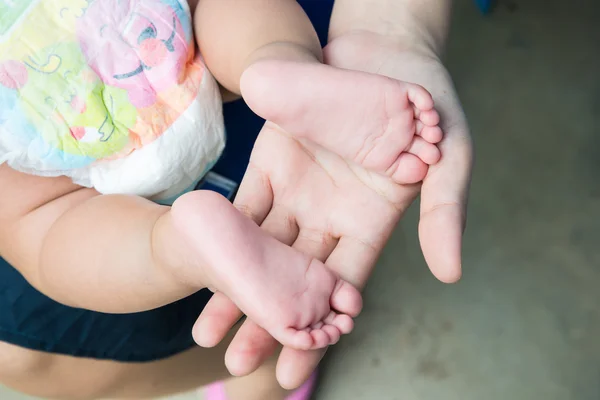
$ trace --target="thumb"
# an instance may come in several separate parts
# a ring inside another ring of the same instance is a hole
[[[461,257],[462,237],[466,222],[466,210],[473,160],[472,144],[467,124],[463,117],[452,126],[444,129],[446,137],[440,144],[443,159],[437,164],[431,167],[422,185],[419,230],[419,237],[424,257],[430,269],[436,278],[445,283],[453,283],[460,279],[462,272],[462,261]]]

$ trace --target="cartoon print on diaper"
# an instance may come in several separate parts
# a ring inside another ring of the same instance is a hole
[[[123,89],[127,92],[129,100],[139,110],[136,124],[131,131],[132,149],[146,145],[167,131],[174,121],[182,115],[198,95],[204,70],[202,62],[195,57],[189,10],[183,8],[178,0],[93,0],[78,24],[78,35],[82,51],[91,67],[106,84]]]
[[[151,142],[164,133],[189,107],[199,94],[204,68],[199,56],[195,56],[189,10],[181,5],[179,0],[39,0],[33,6],[19,8],[6,26],[11,33],[4,38],[0,36],[0,117],[0,147],[15,152],[17,143],[30,158],[40,158],[40,169],[57,171],[83,167],[97,161],[122,157]],[[0,29],[5,21],[3,13],[0,17]],[[4,6],[7,0],[0,0],[0,6]]]
[[[109,157],[122,150],[129,142],[129,128],[135,124],[136,110],[127,100],[125,92],[121,89],[108,87],[102,83],[86,64],[76,43],[59,43],[42,51],[35,57],[29,57],[22,63],[26,66],[27,76],[27,83],[20,88],[21,106],[33,125],[37,127],[45,140],[50,144],[68,154],[83,155],[98,159]]]
[[[97,0],[92,2],[78,24],[78,34],[82,49],[88,63],[106,84],[125,89],[128,93],[130,101],[138,108],[148,107],[155,103],[160,92],[180,83],[184,76],[185,66],[189,56],[189,48],[184,31],[175,10],[158,0]]]
[[[84,167],[94,162],[93,158],[87,156],[68,154],[46,142],[31,123],[18,104],[19,97],[17,91],[6,86],[0,84],[0,142],[8,149],[12,149],[12,154],[8,155],[8,159],[12,162],[17,158],[27,155],[25,159],[17,160],[23,170],[43,171],[52,170],[57,171]]]
[[[36,167],[42,171],[58,171],[84,167],[99,159],[113,157],[128,145],[131,127],[136,123],[136,109],[129,103],[126,92],[122,89],[106,86],[86,63],[75,34],[76,19],[83,14],[88,3],[84,0],[41,0],[24,15],[13,14],[11,23],[20,20],[5,41],[0,40],[0,86],[4,95],[0,96],[0,109],[6,110],[0,121],[3,136],[1,145],[13,155],[4,158],[21,160],[22,168],[28,169]],[[24,13],[25,7],[20,7],[20,13]],[[20,150],[23,156],[15,156]]]

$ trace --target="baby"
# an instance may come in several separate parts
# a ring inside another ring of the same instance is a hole
[[[362,304],[360,293],[321,263],[288,247],[283,251],[259,227],[214,193],[190,192],[217,161],[226,143],[217,81],[226,89],[243,97],[253,111],[294,136],[310,140],[335,153],[399,183],[415,183],[423,177],[422,171],[441,158],[437,144],[443,137],[430,93],[419,86],[365,73],[337,69],[323,64],[320,44],[307,17],[295,0],[201,0],[192,19],[188,5],[182,0],[21,0],[0,3],[0,136],[0,161],[21,172],[45,176],[68,176],[79,185],[93,188],[103,194],[134,194],[172,207],[131,220],[129,201],[124,195],[107,198],[100,214],[93,205],[78,209],[46,233],[45,243],[59,243],[63,233],[86,232],[79,253],[84,254],[101,240],[112,250],[102,261],[110,264],[127,255],[143,257],[159,264],[173,264],[173,259],[188,261],[195,274],[183,278],[225,294],[250,318],[283,344],[304,350],[325,347],[352,330],[352,318],[359,314]],[[135,224],[127,238],[115,234],[124,223]],[[194,34],[200,51],[195,50]]]

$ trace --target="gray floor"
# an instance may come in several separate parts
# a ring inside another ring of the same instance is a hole
[[[471,197],[469,223],[464,250],[464,279],[456,286],[445,286],[432,280],[417,249],[415,212],[407,219],[388,248],[367,292],[366,310],[355,335],[337,347],[327,365],[318,399],[340,399],[551,400],[600,400],[600,128],[600,5],[591,1],[522,1],[503,3],[491,17],[481,18],[468,1],[459,2],[447,60],[471,123],[478,156]]]
[[[480,16],[469,0],[458,1],[447,59],[471,122],[478,154],[465,247],[464,278],[458,285],[444,286],[430,276],[419,253],[415,233],[417,219],[413,209],[389,245],[366,293],[366,308],[354,334],[335,348],[325,363],[317,400],[343,400],[600,400],[600,128],[600,3],[593,1],[526,1],[502,2],[494,14],[486,18]],[[0,389],[1,400],[14,399]]]

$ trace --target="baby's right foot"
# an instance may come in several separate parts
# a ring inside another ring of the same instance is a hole
[[[335,344],[341,335],[349,333],[353,328],[353,318],[358,315],[362,307],[362,298],[357,289],[347,282],[340,279],[321,262],[283,244],[267,234],[251,220],[240,213],[232,204],[216,193],[204,191],[196,191],[183,196],[175,202],[171,210],[171,221],[176,231],[180,233],[191,249],[190,257],[203,269],[202,274],[205,284],[227,296],[232,301],[253,321],[267,331],[282,344],[302,350],[320,348]]]
[[[252,65],[244,72],[241,82],[242,94],[248,105],[260,116],[278,125],[285,131],[298,137],[304,137],[345,158],[355,162],[370,170],[389,176],[396,182],[402,184],[416,183],[424,178],[430,165],[438,162],[441,156],[437,144],[442,138],[438,114],[435,110],[432,96],[421,86],[388,78],[383,76],[335,68],[324,64],[275,61],[261,61]]]

